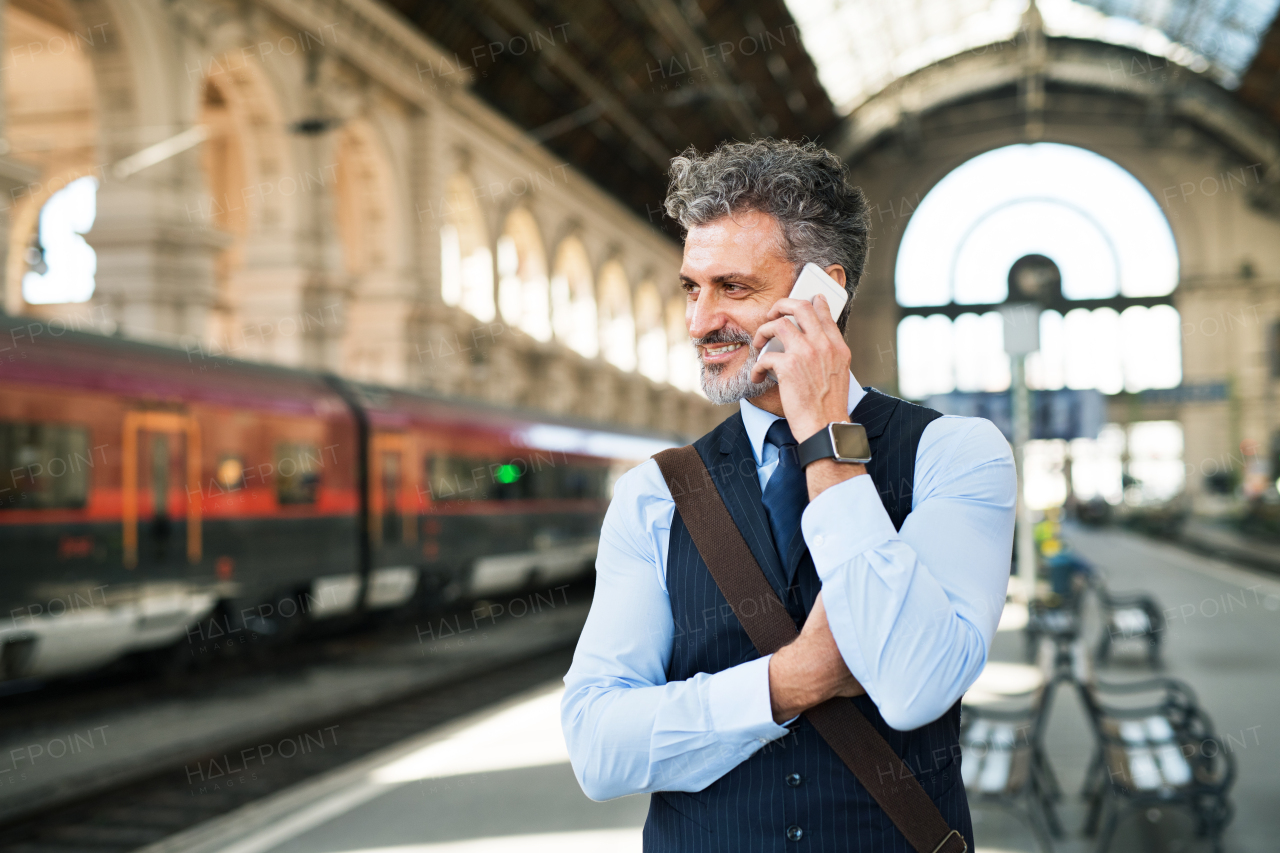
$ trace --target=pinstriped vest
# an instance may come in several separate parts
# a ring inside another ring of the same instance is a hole
[[[910,845],[825,741],[801,718],[788,735],[767,745],[701,792],[661,792],[653,794],[644,832],[645,853],[782,851],[875,851],[879,853],[914,853]],[[696,549],[677,511],[672,519],[667,566],[667,585],[676,629],[667,680],[685,680],[701,672],[714,673],[759,657],[741,624],[732,613]],[[774,545],[762,503],[756,464],[740,413],[735,414],[694,444],[756,559],[799,627],[821,587],[808,549],[793,555],[790,574]],[[940,414],[869,388],[850,418],[865,425],[873,455],[867,470],[895,527],[899,529],[911,509],[916,450],[924,428]],[[959,773],[959,702],[935,722],[910,732],[891,730],[867,696],[851,699],[882,734],[936,802],[950,827],[960,830],[974,850],[969,810]]]

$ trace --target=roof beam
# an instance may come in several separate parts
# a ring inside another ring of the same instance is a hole
[[[735,88],[727,83],[730,76],[722,59],[707,56],[706,44],[671,0],[638,0],[638,4],[644,11],[654,28],[671,43],[679,46],[687,55],[692,54],[695,58],[701,53],[703,63],[714,66],[722,73],[714,76],[718,79],[711,86],[732,123],[737,125],[738,131],[748,138],[760,131],[759,123]]]
[[[627,108],[611,91],[556,42],[540,50],[544,61],[554,68],[576,88],[600,107],[601,113],[617,125],[664,173],[669,166],[671,151],[638,119]],[[513,0],[481,0],[492,10],[505,19],[507,24],[525,32],[540,30],[540,24]]]

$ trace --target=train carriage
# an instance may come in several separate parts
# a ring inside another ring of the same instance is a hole
[[[0,326],[0,678],[49,677],[91,668],[132,652],[169,649],[194,657],[267,636],[292,634],[337,617],[430,606],[575,578],[591,565],[611,483],[622,470],[670,443],[661,437],[604,433],[571,422],[553,422],[483,405],[348,382],[329,376],[59,329],[36,321],[9,319]]]

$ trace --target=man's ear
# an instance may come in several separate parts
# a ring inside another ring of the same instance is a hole
[[[845,271],[842,265],[838,264],[833,264],[825,267],[825,272],[842,287],[846,287],[846,278]]]

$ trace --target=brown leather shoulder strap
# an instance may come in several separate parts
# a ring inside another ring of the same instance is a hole
[[[719,588],[761,655],[767,655],[794,640],[798,633],[781,600],[773,590],[728,511],[701,457],[692,445],[659,452],[655,457],[691,538]],[[851,701],[838,697],[806,711],[804,715],[859,780],[918,853],[965,853],[968,845],[958,831],[952,830],[908,767]]]

